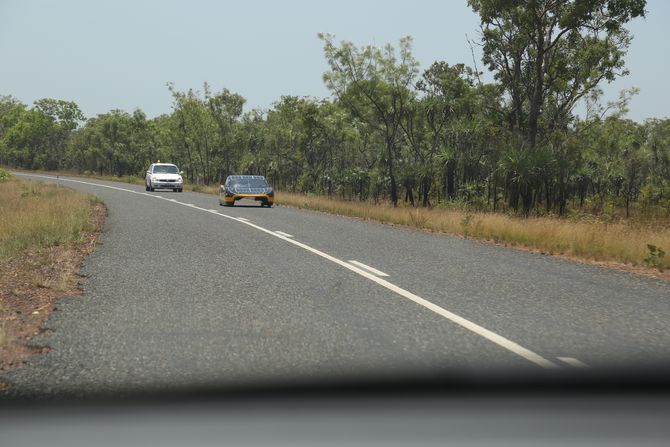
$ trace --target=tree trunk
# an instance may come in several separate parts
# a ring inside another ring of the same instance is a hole
[[[388,171],[390,180],[390,196],[393,207],[397,207],[398,200],[397,187],[393,166],[393,150],[392,145],[389,141],[387,144],[388,167]]]
[[[546,177],[545,180],[545,188],[546,206],[545,208],[547,213],[551,212],[552,205],[551,196],[551,190],[549,185],[549,181]]]
[[[565,215],[566,209],[566,196],[565,185],[564,180],[562,175],[561,174],[561,179],[559,183],[559,215],[561,216]]]
[[[406,190],[406,198],[405,200],[407,203],[408,199],[413,207],[415,206],[415,202],[413,194],[412,189],[411,187],[407,187]]]
[[[514,183],[513,182],[511,189],[510,189],[508,205],[510,209],[516,210],[518,209],[519,189],[519,188],[518,184]]]
[[[535,148],[538,130],[538,122],[543,101],[544,79],[544,66],[545,50],[544,29],[542,23],[542,19],[538,18],[538,25],[536,29],[537,33],[537,51],[534,72],[534,78],[533,95],[531,101],[528,119],[528,138],[531,148]]]
[[[422,194],[423,192],[422,206],[425,207],[429,207],[430,205],[429,200],[430,182],[430,178],[428,177],[424,177],[422,181],[423,185],[422,190],[423,188]]]
[[[447,162],[447,195],[452,201],[455,197],[455,164],[452,159]]]
[[[530,185],[526,185],[522,188],[521,193],[523,204],[523,212],[525,216],[528,216],[532,206],[533,200],[533,196],[534,196],[532,187]]]

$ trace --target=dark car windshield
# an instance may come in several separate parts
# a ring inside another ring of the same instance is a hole
[[[154,165],[153,173],[178,174],[178,169],[176,166],[172,165],[156,165],[155,167]]]
[[[229,180],[229,186],[252,188],[265,188],[269,186],[265,179],[261,178],[243,177],[241,178],[237,178]]]

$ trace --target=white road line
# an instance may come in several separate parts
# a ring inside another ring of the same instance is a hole
[[[234,220],[292,244],[343,267],[366,278],[391,291],[445,318],[519,356],[541,367],[549,369],[558,368],[558,365],[534,352],[502,336],[423,298],[397,286],[358,267],[305,244],[250,222],[246,219],[216,213],[219,216]],[[60,179],[60,180],[90,185],[128,192],[133,194],[142,195],[143,193],[123,188],[70,179]],[[55,180],[55,177],[35,175],[35,176]],[[192,207],[207,212],[211,212],[206,208]],[[185,205],[181,202],[173,201],[177,204]],[[29,176],[25,174],[17,174]]]
[[[567,364],[576,368],[589,368],[589,365],[588,365],[581,361],[575,358],[571,357],[557,357],[557,359]]]
[[[367,265],[361,262],[354,260],[349,260],[348,262],[362,268],[367,270],[376,275],[382,277],[388,277],[389,275],[381,271]]]
[[[534,352],[502,336],[474,323],[435,304],[416,295],[372,274],[346,262],[292,239],[284,237],[264,228],[249,222],[242,222],[245,224],[304,249],[352,271],[422,306],[469,330],[541,367],[548,368],[557,368],[558,366],[554,363]]]
[[[290,234],[277,230],[274,232],[282,236],[290,238],[293,238],[294,236]]]

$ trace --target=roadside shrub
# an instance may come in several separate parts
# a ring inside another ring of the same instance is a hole
[[[665,265],[665,252],[662,248],[652,244],[646,244],[649,251],[649,254],[644,260],[645,265],[652,268],[656,268],[662,271]]]

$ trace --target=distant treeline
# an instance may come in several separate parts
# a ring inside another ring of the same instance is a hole
[[[179,91],[170,83],[167,87],[173,99],[172,112],[149,120],[140,109],[131,114],[117,109],[86,120],[76,103],[43,98],[30,107],[8,96],[0,98],[0,163],[5,166],[47,170],[70,169],[104,175],[142,175],[149,163],[158,159],[177,163],[193,183],[215,184],[232,173],[263,174],[279,189],[365,200],[407,202],[420,207],[449,203],[487,210],[564,214],[578,209],[600,212],[636,204],[648,211],[670,213],[670,119],[650,119],[641,124],[624,118],[627,105],[635,91],[623,92],[618,102],[601,105],[599,84],[626,73],[623,59],[631,39],[624,25],[644,13],[644,0],[527,1],[469,0],[469,5],[482,17],[481,45],[484,65],[495,74],[493,83],[483,83],[477,68],[437,61],[421,73],[411,51],[411,37],[402,38],[398,47],[355,46],[349,42],[336,43],[331,35],[320,35],[329,67],[323,79],[333,94],[331,99],[283,96],[268,110],[244,111],[245,98],[226,89],[213,93],[206,83],[200,91]],[[586,104],[586,113],[580,118],[573,112],[578,104]]]

